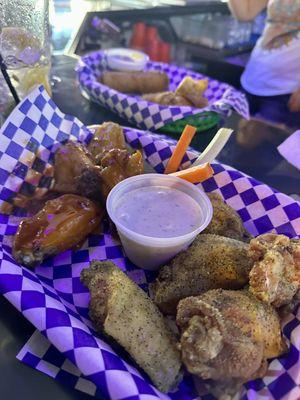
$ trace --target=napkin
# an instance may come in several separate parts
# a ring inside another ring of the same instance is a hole
[[[291,164],[295,166],[296,168],[300,169],[300,130],[299,130],[294,133],[279,146],[278,145],[278,150],[281,155]]]

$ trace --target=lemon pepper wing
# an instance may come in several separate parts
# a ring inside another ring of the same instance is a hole
[[[232,289],[240,289],[248,283],[249,277],[249,273],[253,265],[253,261],[248,256],[248,244],[233,239],[215,235],[207,234],[200,234],[189,248],[185,251],[179,254],[167,265],[161,268],[158,277],[151,287],[155,302],[162,311],[167,314],[175,314],[177,303],[182,299],[189,296],[198,295],[208,290],[217,288]]]
[[[236,211],[225,203],[219,195],[215,193],[208,193],[208,197],[210,198],[213,208],[213,216],[211,221],[207,228],[202,232],[205,234],[213,234],[232,238],[233,239],[239,240],[247,242],[251,239],[251,235],[247,232],[240,217]]]
[[[209,291],[199,296],[186,298],[179,302],[176,321],[181,330],[181,339],[180,344],[183,362],[189,371],[204,379],[212,379],[220,383],[223,388],[223,393],[235,385],[240,385],[249,380],[264,376],[267,366],[267,359],[279,356],[288,349],[282,337],[279,318],[274,308],[258,300],[246,290],[240,291],[235,291],[218,289]],[[212,386],[217,387],[216,383]]]
[[[300,289],[300,240],[294,239],[289,239],[286,235],[266,234],[251,240],[249,250],[249,254],[255,262],[250,274],[250,291],[259,299],[273,305],[273,306],[278,307],[289,304]]]
[[[167,326],[161,313],[149,297],[117,267],[112,262],[93,262],[89,268],[82,271],[81,276],[82,283],[89,288],[91,297],[89,306],[90,316],[97,330],[114,338],[133,358],[142,369],[147,373],[154,384],[160,390],[166,392],[176,385],[181,376],[181,364],[179,352],[176,347],[175,337]]]

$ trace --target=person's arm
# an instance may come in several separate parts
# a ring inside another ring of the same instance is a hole
[[[228,0],[228,4],[230,9],[232,13],[235,17],[236,18],[241,21],[250,21],[254,19],[257,15],[267,7],[268,1],[269,0]]]

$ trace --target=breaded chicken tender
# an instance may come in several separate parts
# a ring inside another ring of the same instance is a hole
[[[177,304],[182,298],[201,294],[208,290],[217,288],[232,289],[240,289],[248,283],[249,277],[249,273],[253,265],[253,261],[248,256],[248,244],[233,239],[215,235],[207,234],[200,234],[189,248],[185,251],[179,254],[167,265],[161,268],[158,277],[151,287],[155,302],[163,313],[170,314],[175,314]]]
[[[94,261],[88,269],[84,269],[81,273],[81,282],[89,288],[91,298],[89,307],[91,319],[96,329],[110,336],[123,346],[136,362],[148,375],[156,387],[163,392],[167,392],[177,384],[181,377],[181,364],[180,355],[176,345],[176,338],[167,326],[163,317],[156,306],[143,290],[132,281],[116,266],[111,262],[98,262]]]
[[[289,239],[286,235],[265,234],[251,240],[249,250],[249,255],[255,262],[254,266],[250,273],[250,291],[259,299],[276,307],[278,307],[289,304],[300,289],[300,240],[294,239]]]
[[[272,307],[258,300],[246,290],[241,291],[219,290],[211,290],[200,296],[187,298],[179,301],[176,321],[181,330],[181,338],[180,345],[183,361],[189,372],[195,374],[201,378],[219,381],[224,391],[234,385],[241,384],[249,380],[261,377],[265,374],[267,366],[266,360],[281,355],[287,348],[281,334],[279,317]]]
[[[225,203],[219,195],[215,193],[209,193],[207,194],[211,201],[213,208],[213,217],[210,223],[203,233],[214,234],[222,236],[229,237],[233,239],[239,240],[247,242],[251,239],[251,235],[247,232],[240,217],[236,211]]]

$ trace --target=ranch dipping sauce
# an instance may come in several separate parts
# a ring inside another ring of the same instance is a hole
[[[120,198],[116,206],[116,217],[122,225],[131,230],[142,235],[159,238],[168,238],[181,236],[189,233],[193,231],[201,224],[202,216],[202,212],[200,206],[192,197],[181,191],[170,187],[158,186],[151,186],[133,190]]]
[[[109,194],[106,205],[107,211],[111,219],[115,224],[124,250],[128,258],[136,265],[142,268],[152,270],[157,269],[189,246],[200,232],[204,230],[211,220],[213,211],[209,198],[196,186],[180,178],[163,174],[145,174],[125,179],[114,187]]]

